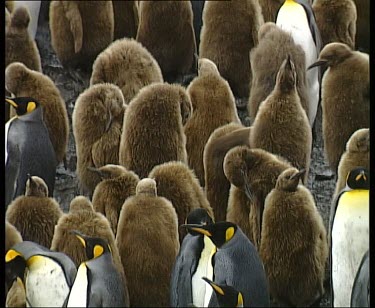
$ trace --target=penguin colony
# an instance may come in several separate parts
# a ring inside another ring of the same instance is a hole
[[[329,6],[320,6],[324,1],[295,0],[246,1],[191,3],[187,1],[161,2],[123,2],[53,1],[49,5],[51,44],[63,69],[75,77],[75,68],[88,71],[81,96],[67,98],[54,74],[43,74],[38,50],[30,29],[37,20],[32,9],[6,0],[6,47],[18,46],[6,52],[7,64],[5,79],[6,103],[15,111],[6,126],[6,241],[6,302],[8,306],[94,306],[100,303],[104,306],[269,306],[272,302],[293,306],[316,304],[329,290],[323,284],[328,256],[331,303],[335,306],[369,305],[367,243],[365,239],[368,231],[369,98],[368,21],[364,15],[369,1],[331,1]],[[320,85],[324,146],[327,161],[337,176],[336,190],[333,194],[330,223],[325,228],[321,216],[324,209],[315,207],[315,196],[306,188],[311,150],[311,131],[318,105]],[[53,196],[57,163],[65,161],[70,128],[78,158],[75,172],[83,189],[71,202],[69,213],[63,213]],[[280,91],[287,91],[288,80],[293,84],[293,102],[283,97],[279,100],[298,108],[290,115],[278,105],[268,110],[271,119],[276,118],[285,124],[286,130],[275,128],[282,135],[272,140],[271,147],[280,145],[281,153],[263,149],[254,140],[265,141],[261,127],[274,125],[273,121],[262,119],[263,107]],[[247,99],[251,126],[245,127],[240,124],[233,95]],[[225,90],[223,95],[217,90],[207,96],[210,87],[196,85],[204,79],[216,80]],[[304,163],[296,164],[292,155],[306,151]],[[293,134],[307,134],[309,142],[298,141]],[[45,166],[30,172],[30,166],[41,164]],[[327,68],[321,81],[318,68]],[[183,79],[191,72],[190,85]],[[304,124],[296,124],[303,114]],[[320,50],[320,32],[324,49]]]

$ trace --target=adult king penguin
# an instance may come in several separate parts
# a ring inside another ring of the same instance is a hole
[[[262,262],[255,247],[237,225],[230,222],[224,221],[206,225],[200,225],[188,224],[184,225],[188,230],[198,232],[210,238],[217,250],[212,259],[213,269],[213,283],[220,285],[229,285],[233,287],[243,294],[243,306],[262,307],[269,307],[270,303],[269,298],[269,291],[267,279]],[[217,302],[214,296],[212,296],[208,306],[215,306]]]
[[[317,26],[311,4],[306,0],[286,0],[277,13],[276,25],[285,31],[290,32],[296,44],[300,44],[305,53],[306,59],[306,69],[317,60],[321,49],[321,38],[319,30]],[[313,126],[317,111],[319,100],[319,95],[321,76],[320,70],[314,69],[306,72],[307,83],[309,91],[309,112],[308,117],[312,128]]]
[[[18,171],[18,174],[13,196],[9,198],[13,200],[17,196],[25,194],[26,183],[28,178],[26,174],[30,174],[41,177],[47,184],[50,198],[53,195],[57,162],[54,149],[46,126],[43,120],[43,112],[42,107],[35,99],[28,97],[20,97],[16,98],[6,98],[5,101],[14,107],[17,115],[9,120],[5,126],[5,171],[8,176],[14,177],[14,172]],[[12,152],[16,154],[16,158],[7,154]],[[13,189],[13,187],[7,187],[6,189]],[[19,167],[14,165],[19,163]]]
[[[7,283],[15,280],[20,277],[24,285],[26,292],[26,307],[62,307],[67,298],[77,272],[75,264],[68,256],[63,253],[52,251],[40,245],[30,241],[23,241],[13,246],[7,253],[5,257],[6,267]]]
[[[72,231],[85,248],[88,261],[82,262],[78,269],[76,277],[70,292],[67,307],[129,307],[129,297],[124,290],[123,281],[121,275],[117,270],[113,261],[111,248],[107,240],[100,238],[87,236],[77,231]]]
[[[330,255],[331,277],[331,286],[332,290],[331,297],[331,302],[334,307],[349,307],[351,299],[351,292],[356,273],[358,269],[364,254],[369,248],[369,184],[370,182],[368,170],[362,167],[353,169],[348,173],[345,187],[336,198],[332,204],[330,216]]]
[[[171,278],[170,291],[170,305],[173,307],[186,307],[191,304],[200,307],[207,307],[209,301],[211,297],[212,291],[210,287],[200,278],[203,276],[209,276],[212,280],[213,276],[212,257],[216,250],[214,244],[205,236],[197,232],[190,230],[183,240],[181,244],[180,250],[173,267]],[[186,224],[206,225],[214,222],[205,209],[199,208],[191,211],[186,220]]]

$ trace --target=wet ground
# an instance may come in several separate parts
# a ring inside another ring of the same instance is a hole
[[[51,46],[49,28],[47,23],[39,24],[36,40],[41,56],[43,73],[47,75],[53,80],[60,91],[64,100],[65,100],[69,116],[70,134],[67,155],[67,170],[61,164],[57,170],[54,197],[59,203],[64,212],[67,212],[71,200],[76,196],[80,194],[79,185],[75,171],[77,162],[71,117],[76,99],[81,92],[88,87],[89,83],[90,73],[63,68],[59,62]],[[313,135],[314,137],[309,178],[307,187],[311,190],[326,227],[328,228],[329,215],[331,200],[335,185],[335,178],[329,168],[324,158],[321,122],[321,112],[318,112]],[[238,113],[244,125],[249,126],[251,122],[247,116],[246,108],[239,108],[243,104],[244,100],[237,100],[238,106]],[[329,295],[330,293],[329,284],[325,282],[326,293],[319,303],[319,307],[330,307]],[[326,273],[326,281],[328,282],[328,270]],[[276,303],[273,307],[278,307]]]

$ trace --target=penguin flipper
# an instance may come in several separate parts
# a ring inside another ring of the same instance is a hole
[[[83,38],[83,31],[82,20],[80,12],[77,3],[72,1],[65,1],[61,3],[63,7],[65,12],[65,16],[68,20],[70,25],[70,29],[74,39],[74,49],[75,53],[77,53],[81,50],[82,46]]]

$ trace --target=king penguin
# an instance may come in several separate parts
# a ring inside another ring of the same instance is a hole
[[[50,198],[53,195],[57,162],[54,149],[46,126],[43,120],[43,111],[42,107],[35,99],[28,97],[20,97],[16,98],[6,98],[5,101],[14,107],[17,115],[9,120],[5,126],[5,173],[9,176],[14,177],[14,172],[19,171],[14,189],[14,195],[9,198],[13,200],[16,197],[25,193],[27,174],[30,174],[41,177],[47,184]],[[16,153],[16,157],[8,156],[11,152]],[[8,188],[13,190],[13,187]]]
[[[77,272],[75,264],[68,256],[63,253],[52,251],[45,247],[30,241],[23,241],[13,246],[7,253],[5,257],[7,278],[10,282],[15,280],[20,277],[24,285],[26,292],[26,303],[27,307],[62,307],[67,298]]]
[[[370,182],[368,170],[362,167],[358,167],[348,172],[346,182],[346,186],[335,199],[331,206],[330,221],[329,225],[330,229],[330,255],[331,277],[331,302],[334,307],[350,307],[351,292],[356,273],[364,254],[369,248],[369,184]]]
[[[357,272],[353,285],[351,296],[351,307],[370,307],[370,279],[369,274],[370,276],[369,269],[369,250],[367,250],[363,257],[360,265]]]
[[[212,288],[216,294],[217,300],[219,307],[243,307],[243,296],[241,292],[230,286],[226,285],[220,285],[216,284],[212,281],[205,277],[201,278],[208,283]]]
[[[243,294],[243,305],[255,307],[269,307],[270,303],[269,298],[269,288],[263,264],[255,247],[237,225],[230,222],[224,221],[206,225],[200,225],[188,224],[184,225],[188,230],[195,231],[209,237],[215,246],[217,251],[213,257],[213,281],[215,284],[222,285],[226,284],[232,286]],[[216,299],[212,295],[209,304],[210,307],[216,304]]]
[[[212,242],[205,236],[192,230],[191,229],[184,238],[174,264],[171,277],[170,292],[170,305],[173,307],[186,307],[191,304],[200,307],[206,306],[211,297],[212,292],[200,277],[207,276],[212,279],[213,274],[212,257],[216,250]],[[213,220],[205,209],[197,208],[190,212],[186,220],[186,224],[192,224],[203,225],[212,224]]]
[[[305,53],[306,59],[306,68],[316,61],[319,55],[321,48],[321,38],[319,30],[317,26],[311,4],[306,0],[285,0],[284,4],[282,5],[277,14],[276,25],[285,31],[290,32],[296,44],[300,44]],[[314,70],[306,72],[307,83],[309,91],[309,112],[308,117],[312,128],[313,126],[317,111],[319,100],[320,82],[321,76],[320,69],[314,69]]]
[[[88,261],[82,262],[78,269],[77,274],[70,292],[66,307],[129,307],[129,298],[124,290],[123,281],[121,275],[117,270],[112,258],[112,254],[110,246],[107,240],[101,238],[91,237],[85,235],[77,231],[72,231],[85,248]]]

